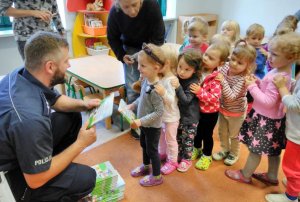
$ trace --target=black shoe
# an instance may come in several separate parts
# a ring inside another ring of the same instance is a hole
[[[133,129],[131,129],[131,135],[135,140],[139,140],[140,138],[139,134]]]

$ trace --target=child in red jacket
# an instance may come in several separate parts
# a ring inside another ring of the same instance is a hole
[[[214,128],[218,119],[219,106],[220,106],[219,100],[221,95],[221,86],[220,81],[214,79],[219,74],[218,67],[223,65],[227,59],[230,53],[230,47],[224,43],[220,42],[216,42],[209,46],[203,56],[203,63],[204,65],[200,81],[200,85],[194,84],[190,86],[192,92],[197,96],[199,100],[200,110],[200,117],[199,123],[197,129],[197,134],[194,141],[194,147],[192,156],[192,160],[194,160],[198,157],[200,157],[199,161],[195,165],[196,168],[202,170],[207,170],[212,162],[212,158],[213,140],[213,136],[212,138]],[[202,141],[203,143],[203,151],[202,148]]]

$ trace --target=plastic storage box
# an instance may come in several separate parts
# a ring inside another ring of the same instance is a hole
[[[86,35],[87,34],[94,36],[105,36],[106,34],[107,26],[99,27],[90,27],[86,25],[82,25],[83,27],[83,31]]]
[[[86,48],[88,55],[108,55],[109,51],[109,48],[103,49],[98,50],[86,47]]]

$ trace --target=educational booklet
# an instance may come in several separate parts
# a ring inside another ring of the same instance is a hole
[[[127,107],[127,105],[123,99],[121,99],[119,105],[118,110],[123,116],[128,123],[131,124],[134,119],[136,119],[136,117],[133,111],[129,110]]]
[[[121,98],[119,105],[118,110],[123,116],[126,121],[130,124],[132,123],[132,121],[136,119],[136,116],[133,111],[128,109],[127,106],[126,102],[122,99]],[[138,128],[134,130],[137,132],[140,136],[140,129]]]
[[[111,116],[113,112],[114,93],[111,93],[110,95],[106,97],[102,100],[101,99],[100,105],[92,110],[91,111],[89,117],[89,123],[87,129],[91,128],[94,125],[98,122],[106,118]]]

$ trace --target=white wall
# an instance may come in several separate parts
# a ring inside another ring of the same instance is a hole
[[[20,67],[23,63],[22,59],[18,51],[16,42],[15,41],[13,36],[9,36],[5,37],[0,37],[0,75],[4,75],[8,73],[14,69],[15,68]]]
[[[250,24],[254,23],[258,23],[264,26],[266,31],[266,36],[271,36],[273,33],[277,25],[286,15],[293,14],[300,9],[300,0],[177,0],[177,7],[176,16],[187,14],[206,13],[211,13],[219,15],[219,29],[223,21],[230,19],[235,20],[240,23],[241,30],[241,34],[245,35],[246,30]]]
[[[262,24],[266,30],[266,36],[270,36],[281,19],[288,14],[294,14],[300,7],[300,0],[168,0],[168,4],[174,5],[176,1],[175,11],[172,9],[170,17],[176,17],[180,15],[202,13],[213,13],[219,15],[219,28],[224,20],[231,19],[238,21],[240,24],[241,30],[241,34],[244,35],[246,30],[249,25],[256,22]],[[16,44],[14,41],[13,37],[0,38],[0,75],[6,74],[13,69],[23,64],[19,55]],[[68,36],[68,41],[71,42],[71,32],[75,16],[75,13],[66,13],[66,20],[63,22],[69,31]],[[60,9],[64,9],[66,12],[65,6],[66,0],[60,0]],[[176,24],[172,29],[175,33],[172,33],[170,37],[173,39],[176,31]]]

